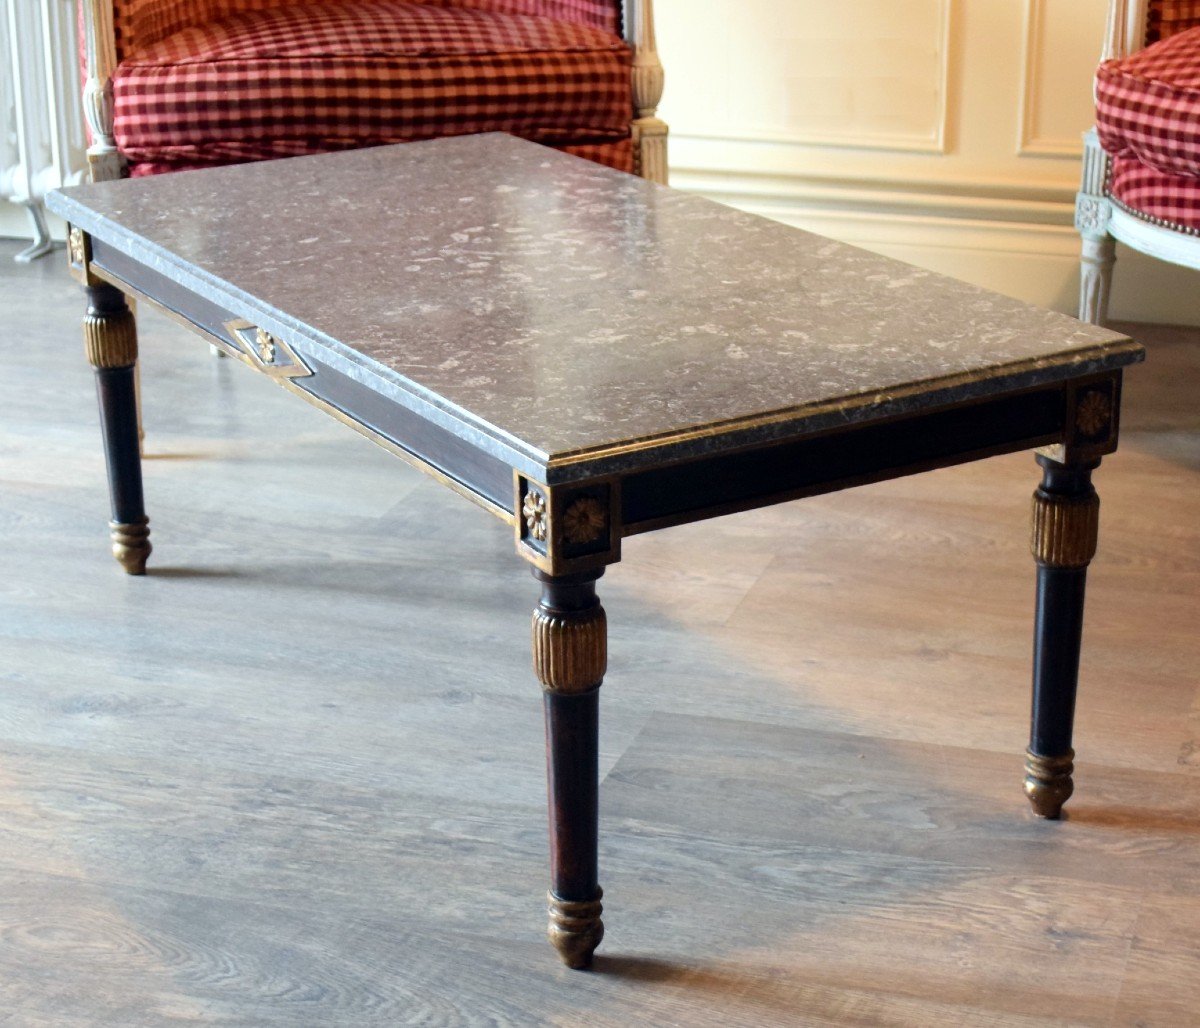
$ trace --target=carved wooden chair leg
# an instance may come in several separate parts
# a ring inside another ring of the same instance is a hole
[[[1056,819],[1073,791],[1073,762],[1072,735],[1082,630],[1086,572],[1097,545],[1099,499],[1091,483],[1091,473],[1100,460],[1064,465],[1040,455],[1037,459],[1043,470],[1043,484],[1034,492],[1031,548],[1038,566],[1035,629],[1031,737],[1026,759],[1025,790],[1038,817]]]
[[[86,354],[95,371],[112,513],[110,525],[113,555],[128,574],[143,575],[150,551],[148,520],[144,512],[135,374],[137,355],[136,323],[121,291],[105,283],[86,287],[89,305],[84,327]]]
[[[1083,169],[1080,189],[1076,197],[1075,226],[1082,239],[1079,306],[1078,319],[1095,324],[1102,324],[1106,321],[1116,252],[1115,241],[1108,233],[1113,205],[1105,193],[1109,159],[1100,146],[1096,130],[1092,129],[1085,135]]]
[[[587,968],[603,936],[601,889],[598,882],[598,696],[606,665],[606,618],[595,592],[595,582],[603,572],[599,570],[557,577],[533,571],[542,586],[541,599],[533,614],[533,664],[545,691],[551,877],[548,936],[564,963],[574,969]]]
[[[1094,238],[1083,236],[1081,251],[1081,273],[1079,319],[1092,324],[1103,325],[1107,319],[1113,272],[1116,259],[1116,242],[1109,236]]]
[[[636,173],[647,180],[665,185],[668,181],[667,147],[668,125],[656,115],[665,85],[664,70],[657,51],[653,0],[639,0],[632,22],[629,26],[629,37],[634,46],[634,56],[632,74],[632,88],[635,117],[632,128]]]

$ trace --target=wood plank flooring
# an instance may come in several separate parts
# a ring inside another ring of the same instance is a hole
[[[1137,328],[1151,359],[1128,375],[1124,446],[1095,476],[1102,501],[1101,550],[1092,572],[1077,738],[1078,790],[1061,825],[1035,821],[1019,787],[1027,726],[1033,567],[1027,549],[1028,503],[1038,470],[1023,454],[628,540],[625,560],[599,583],[610,618],[611,669],[602,694],[602,869],[609,931],[592,974],[566,972],[543,939],[546,849],[540,693],[528,665],[528,616],[537,592],[501,524],[155,315],[141,313],[147,495],[155,548],[149,577],[126,579],[107,554],[106,503],[92,383],[79,340],[80,297],[58,257],[22,268],[0,242],[0,910],[0,1026],[649,1025],[1200,1025],[1200,330]]]

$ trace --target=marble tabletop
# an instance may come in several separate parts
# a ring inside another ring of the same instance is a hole
[[[1141,349],[1125,337],[961,282],[497,133],[81,186],[51,195],[50,208],[101,240],[340,368],[514,463],[551,464],[668,445],[688,437],[710,451],[735,435],[789,436],[1115,368],[1141,359]]]

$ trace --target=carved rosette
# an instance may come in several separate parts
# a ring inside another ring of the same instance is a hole
[[[91,253],[90,238],[83,230],[75,226],[71,226],[68,231],[66,252],[68,263],[68,271],[74,279],[84,286],[93,286],[98,284],[98,280],[94,279],[90,271]]]
[[[133,523],[110,522],[110,531],[113,555],[128,575],[141,575],[145,573],[146,564],[152,548],[149,538],[148,518],[144,517]]]
[[[608,527],[608,516],[604,505],[596,498],[588,496],[575,501],[568,506],[563,517],[563,530],[567,541],[574,544],[583,545],[595,542],[603,536]]]
[[[1111,214],[1111,205],[1106,199],[1079,194],[1076,201],[1075,222],[1076,230],[1083,234],[1093,237],[1098,237],[1106,234]]]
[[[85,352],[89,363],[96,368],[114,368],[127,367],[136,363],[138,352],[137,343],[136,320],[131,310],[125,309],[118,313],[101,315],[87,314],[83,321]]]
[[[548,909],[549,919],[547,936],[567,966],[573,969],[582,969],[591,965],[594,951],[603,939],[604,927],[601,917],[602,911],[602,890],[598,890],[596,899],[590,901],[574,902],[562,900],[548,892]]]
[[[1112,419],[1113,405],[1110,397],[1105,391],[1091,390],[1081,395],[1075,414],[1076,429],[1086,436],[1095,437],[1104,434]]]
[[[276,360],[277,352],[276,341],[270,333],[260,327],[255,330],[255,346],[259,359],[265,364],[273,364]]]
[[[620,515],[619,482],[607,480],[551,485],[545,485],[515,473],[514,518],[515,540],[518,554],[542,572],[556,576],[577,574],[617,562],[620,558]]]
[[[1033,496],[1031,551],[1038,564],[1059,568],[1082,568],[1088,565],[1096,553],[1098,534],[1099,498],[1094,491],[1081,496],[1065,496],[1049,493],[1039,488]]]
[[[1042,756],[1026,750],[1024,787],[1034,811],[1040,818],[1055,819],[1060,816],[1062,808],[1073,792],[1073,749],[1063,755],[1052,757]]]
[[[77,227],[72,227],[69,232],[67,246],[69,264],[81,268],[85,267],[88,259],[86,241],[83,231]]]
[[[533,666],[539,680],[548,691],[560,694],[577,694],[589,691],[600,684],[606,671],[607,649],[607,624],[604,608],[598,603],[579,611],[561,611],[548,608],[540,604],[533,613],[532,627]]]
[[[522,515],[529,537],[539,541],[545,541],[548,534],[548,516],[545,496],[535,490],[531,489],[526,493],[522,506]]]

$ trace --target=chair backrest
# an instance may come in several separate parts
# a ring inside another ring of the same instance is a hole
[[[1200,25],[1200,0],[1150,0],[1148,7],[1148,17],[1146,43],[1152,43]]]
[[[293,4],[297,0],[113,0],[113,18],[117,57],[119,61],[137,49],[150,45],[191,25],[205,24],[236,13],[255,11]],[[429,5],[471,8],[502,13],[537,15],[594,26],[619,35],[621,27],[622,0],[408,0]],[[323,0],[324,3],[350,3],[356,0]]]

